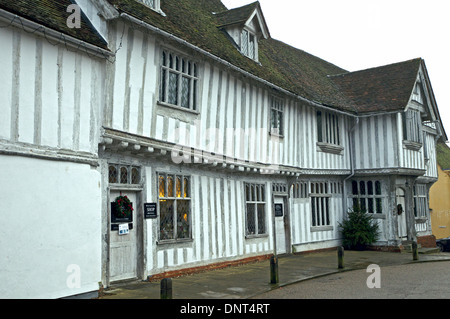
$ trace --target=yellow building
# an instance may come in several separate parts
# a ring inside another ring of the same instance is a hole
[[[437,151],[438,173],[438,181],[431,187],[429,197],[430,195],[431,222],[433,235],[438,239],[450,237],[450,149],[445,143],[437,143]]]

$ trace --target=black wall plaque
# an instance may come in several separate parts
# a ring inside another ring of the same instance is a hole
[[[144,218],[146,219],[157,218],[157,203],[144,203]]]
[[[282,217],[283,215],[283,204],[280,203],[276,204],[278,203],[274,204],[275,208],[275,217]]]

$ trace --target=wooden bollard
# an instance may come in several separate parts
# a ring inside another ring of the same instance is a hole
[[[272,284],[276,284],[279,282],[278,269],[278,261],[276,257],[274,256],[272,256],[270,260],[270,283]]]
[[[162,278],[160,289],[160,299],[172,299],[172,279],[170,278],[164,278],[163,280]]]
[[[416,241],[413,241],[411,245],[412,247],[413,260],[417,260],[419,259],[418,254],[418,246]]]
[[[339,269],[343,269],[344,267],[344,248],[341,246],[339,246],[337,250],[338,258],[338,267]]]

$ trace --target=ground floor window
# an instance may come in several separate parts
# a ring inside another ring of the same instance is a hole
[[[265,184],[255,184],[245,183],[246,214],[246,235],[248,236],[265,235],[267,231],[266,230],[266,215]]]
[[[425,184],[416,184],[414,188],[414,214],[416,218],[423,218],[427,216],[428,205],[427,204],[427,189]]]
[[[330,213],[330,200],[331,194],[329,188],[328,182],[311,182],[310,185],[311,210],[311,226],[331,226]]]
[[[359,207],[360,209],[365,211],[371,214],[383,214],[383,204],[382,185],[381,181],[377,180],[352,180],[352,192],[351,196],[353,200],[353,208]]]
[[[176,240],[191,239],[191,208],[190,185],[190,178],[187,176],[158,173],[158,191],[159,217],[159,240]]]

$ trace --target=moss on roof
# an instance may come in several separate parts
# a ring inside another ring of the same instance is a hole
[[[438,142],[436,146],[437,157],[437,161],[440,167],[444,170],[450,170],[450,148],[446,144],[442,142]]]

